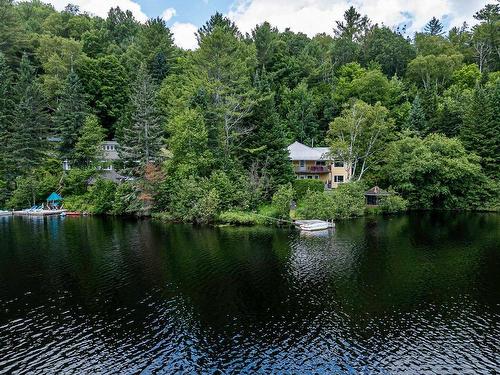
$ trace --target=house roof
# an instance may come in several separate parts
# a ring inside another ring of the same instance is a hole
[[[376,186],[365,192],[365,196],[387,196],[391,194],[385,190],[382,189],[377,186]]]
[[[100,174],[99,173],[99,177],[105,180],[114,182],[115,183],[119,183],[123,181],[128,180],[129,179],[119,174],[114,170],[102,170]],[[95,184],[96,180],[97,182],[97,177],[93,177],[87,182],[91,185]]]
[[[329,160],[328,154],[329,152],[329,147],[317,147],[315,148],[307,146],[299,142],[295,142],[287,147],[291,160]]]

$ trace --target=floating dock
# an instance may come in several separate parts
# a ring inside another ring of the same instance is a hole
[[[66,210],[35,210],[31,211],[27,210],[28,211],[15,211],[13,212],[14,216],[52,216],[59,215],[66,212]]]

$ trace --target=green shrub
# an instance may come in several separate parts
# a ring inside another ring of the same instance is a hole
[[[387,213],[395,213],[402,212],[406,211],[408,206],[408,202],[403,198],[397,195],[393,194],[392,195],[381,198],[379,202],[379,207],[382,212]]]
[[[74,168],[67,172],[66,173],[63,178],[63,187],[61,192],[63,196],[82,195],[87,192],[88,182],[90,178],[96,174],[96,171],[93,169],[82,169]]]
[[[290,203],[293,198],[294,192],[290,183],[286,185],[282,185],[278,190],[272,197],[272,206],[277,212],[278,218],[283,219],[290,219]]]
[[[337,219],[342,219],[359,216],[363,216],[365,210],[364,185],[360,183],[349,183],[341,185],[336,189],[330,191],[320,192],[311,192],[307,193],[303,200],[299,202],[297,210],[297,217],[304,219],[320,219],[324,220]]]
[[[263,224],[265,220],[264,220],[258,216],[251,212],[239,211],[226,211],[221,213],[218,217],[218,223],[237,225],[252,225]]]
[[[308,192],[323,192],[325,189],[324,183],[320,180],[306,179],[296,180],[293,183],[293,187],[295,192],[294,199],[299,200],[303,199]]]

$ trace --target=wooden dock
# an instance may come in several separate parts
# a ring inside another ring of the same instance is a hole
[[[15,216],[52,216],[59,215],[67,211],[65,210],[34,210],[32,211],[28,210],[26,211],[14,211],[13,214]]]

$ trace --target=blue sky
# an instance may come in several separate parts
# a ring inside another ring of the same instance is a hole
[[[197,25],[203,24],[216,10],[226,14],[233,0],[194,0],[190,1],[182,0],[139,0],[138,2],[146,15],[150,17],[160,16],[165,9],[172,8],[176,10],[176,15],[168,22],[171,23],[176,22],[191,23]]]
[[[342,19],[344,11],[353,4],[360,13],[368,15],[374,23],[384,24],[390,27],[406,25],[408,34],[412,36],[415,31],[420,31],[433,16],[441,19],[446,27],[459,26],[465,21],[470,25],[474,24],[473,14],[487,3],[494,3],[494,0],[332,0],[42,0],[52,4],[58,9],[63,9],[68,2],[79,5],[82,10],[105,17],[110,7],[118,7],[131,10],[139,21],[144,22],[147,18],[160,16],[164,18],[174,35],[175,43],[182,48],[193,49],[197,47],[195,35],[196,30],[207,21],[209,17],[217,11],[221,12],[233,20],[242,32],[249,32],[258,24],[267,21],[280,30],[289,27],[292,31],[304,33],[311,37],[319,33],[331,34],[336,20]]]

